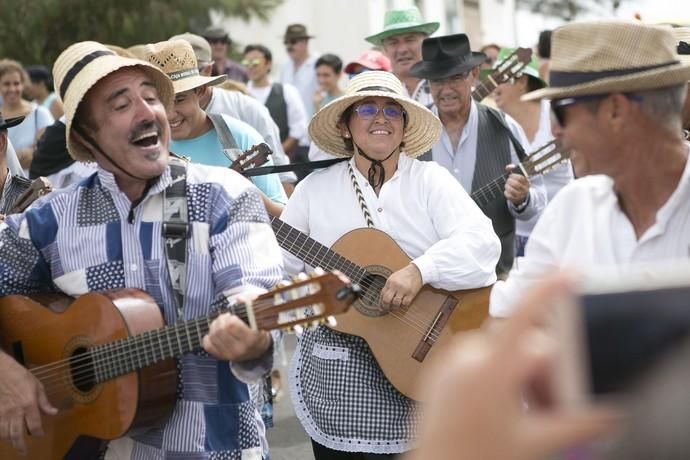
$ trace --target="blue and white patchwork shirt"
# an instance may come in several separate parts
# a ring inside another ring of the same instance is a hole
[[[161,226],[163,191],[171,182],[170,170],[166,171],[135,207],[119,189],[111,173],[98,169],[97,173],[66,189],[50,193],[24,214],[9,216],[0,226],[0,295],[33,292],[57,291],[76,296],[87,292],[126,287],[142,289],[154,298],[168,323],[177,322],[177,312],[167,272]],[[187,171],[187,194],[191,235],[188,241],[184,317],[189,319],[207,314],[212,307],[243,291],[270,288],[282,278],[282,257],[257,190],[248,180],[227,169],[189,164]],[[136,437],[131,459],[262,459],[267,450],[261,418],[249,399],[247,385],[236,378],[227,362],[221,362],[203,352],[185,355],[179,362],[180,389],[174,413],[163,429]]]

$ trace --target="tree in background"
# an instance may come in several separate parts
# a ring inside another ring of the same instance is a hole
[[[284,0],[0,0],[0,58],[5,57],[16,59],[24,64],[43,64],[50,67],[61,51],[74,42],[87,40],[127,47],[137,44],[159,42],[173,35],[188,31],[199,33],[210,24],[209,11],[213,9],[227,16],[239,17],[247,20],[254,16],[265,21],[273,9]]]
[[[590,11],[597,6],[610,7],[613,14],[621,4],[622,0],[516,0],[518,8],[525,8],[532,12],[544,15],[563,19],[567,21],[574,20],[579,14]]]

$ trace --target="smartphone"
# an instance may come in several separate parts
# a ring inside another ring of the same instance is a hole
[[[555,367],[555,387],[559,401],[567,405],[579,405],[605,398],[623,397],[660,362],[690,338],[690,264],[639,267],[625,272],[592,272],[586,276],[576,294],[556,306],[549,328],[558,342],[560,352]]]

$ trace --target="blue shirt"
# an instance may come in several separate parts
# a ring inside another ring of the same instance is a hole
[[[87,292],[126,287],[144,290],[156,301],[167,323],[177,322],[177,311],[168,276],[162,232],[162,193],[172,180],[168,169],[135,208],[118,187],[111,173],[98,169],[97,173],[70,187],[48,194],[25,213],[9,216],[0,226],[0,296],[54,289],[75,297]],[[187,246],[186,287],[183,315],[186,320],[206,315],[216,306],[227,304],[229,298],[243,291],[270,288],[280,281],[282,273],[282,257],[260,197],[254,186],[234,171],[189,163],[187,174],[187,201],[191,234]],[[203,352],[185,354],[178,362],[178,398],[172,416],[162,428],[136,436],[132,458],[166,458],[187,459],[212,458],[262,458],[265,444],[263,423],[249,398],[248,387],[236,377],[238,369]]]
[[[192,139],[178,140],[171,140],[170,150],[177,154],[190,157],[192,162],[214,166],[229,167],[232,161],[227,158],[216,130],[214,128],[200,136]],[[225,122],[232,134],[239,149],[244,151],[264,141],[257,131],[249,125],[239,120],[226,115],[222,115]],[[271,175],[255,176],[250,179],[270,200],[284,204],[288,201],[278,175],[270,174]],[[274,165],[271,158],[264,166]]]

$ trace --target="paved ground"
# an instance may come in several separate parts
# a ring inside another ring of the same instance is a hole
[[[287,386],[287,368],[280,366],[283,377],[283,396],[274,406],[274,427],[268,430],[267,435],[270,448],[270,460],[314,460],[311,449],[311,445],[308,437],[294,413]],[[286,354],[289,362],[295,349],[296,339],[295,335],[286,335],[284,339]]]

